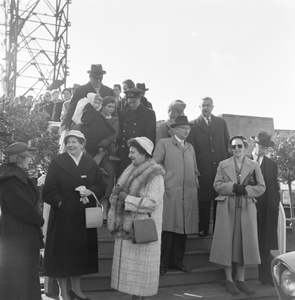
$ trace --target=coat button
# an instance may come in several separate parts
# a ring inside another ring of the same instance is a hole
[[[122,145],[122,148],[124,148],[124,145]]]
[[[214,152],[214,150],[211,151]]]
[[[136,126],[136,123],[133,124]]]
[[[125,132],[125,130],[122,131]]]

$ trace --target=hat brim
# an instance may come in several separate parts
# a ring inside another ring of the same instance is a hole
[[[173,128],[185,125],[186,127],[187,125],[191,127],[194,125],[191,123],[184,122],[182,123],[174,123],[169,126],[172,128]]]
[[[93,75],[100,76],[98,75],[103,75],[107,73],[106,71],[103,71],[99,73],[95,72],[91,72],[90,70],[86,72],[91,75]]]
[[[274,147],[274,145],[275,145],[273,141],[271,141],[268,143],[263,143],[258,140],[257,137],[253,136],[251,136],[250,139],[256,143],[262,146],[267,147]]]

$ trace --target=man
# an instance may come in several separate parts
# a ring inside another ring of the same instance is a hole
[[[201,114],[196,120],[192,121],[193,125],[187,140],[192,144],[195,150],[197,163],[200,174],[199,182],[200,186],[198,191],[199,209],[199,236],[204,237],[208,235],[210,216],[211,203],[214,202],[214,222],[215,220],[217,202],[213,200],[218,196],[213,187],[213,184],[219,163],[221,161],[228,158],[229,133],[227,123],[223,118],[214,116],[212,113],[214,107],[212,98],[206,97],[201,100],[200,106]]]
[[[149,90],[150,89],[146,88],[145,83],[137,83],[136,86],[138,89],[142,90],[141,98],[141,102],[144,106],[148,108],[153,109],[153,107],[151,103],[152,102],[149,102],[145,96],[145,92]]]
[[[124,170],[131,162],[128,156],[129,154],[129,149],[127,145],[127,141],[131,138],[143,136],[149,138],[155,144],[156,128],[156,116],[154,111],[143,106],[140,102],[140,98],[141,90],[136,88],[132,88],[124,92],[126,96],[128,105],[129,107],[122,111],[119,116],[120,126],[120,132],[119,136],[117,140],[119,145],[118,150],[118,155],[121,160],[118,164],[117,173],[117,179]]]
[[[123,98],[121,96],[122,88],[121,90],[121,85],[119,84],[114,84],[113,88],[116,104],[116,108],[113,113],[112,116],[118,117],[120,111],[120,107],[124,106],[122,104],[122,100]]]
[[[178,116],[174,124],[170,125],[174,130],[175,135],[169,138],[164,138],[159,141],[156,146],[153,157],[156,162],[162,164],[166,172],[163,211],[162,237],[161,248],[161,258],[160,273],[165,274],[168,268],[190,273],[191,269],[183,265],[183,257],[184,257],[187,234],[196,234],[198,231],[198,215],[197,204],[198,172],[194,149],[191,144],[185,141],[190,131],[192,124],[189,123],[186,116]]]
[[[70,129],[72,122],[72,117],[75,111],[78,101],[86,97],[89,92],[99,94],[101,98],[108,96],[114,96],[114,93],[112,89],[102,84],[103,75],[107,73],[103,69],[101,64],[91,64],[91,70],[87,71],[89,75],[90,80],[87,84],[77,87],[71,100],[66,116],[62,122],[61,131],[63,131],[66,127]]]
[[[262,285],[274,286],[271,271],[271,264],[273,257],[270,250],[274,250],[278,249],[278,238],[277,234],[278,216],[278,212],[280,199],[280,195],[279,191],[280,189],[277,177],[278,177],[278,169],[277,164],[266,156],[268,152],[269,147],[273,147],[274,143],[271,139],[271,135],[263,131],[258,134],[258,137],[252,136],[251,138],[254,148],[250,158],[258,162],[259,162],[266,187],[264,194],[256,198],[257,217],[258,229],[258,238],[261,263],[258,267],[259,275],[259,279]]]
[[[64,100],[62,108],[60,120],[63,121],[66,116],[68,110],[72,95],[71,89],[67,88],[66,88],[62,91],[62,95]]]

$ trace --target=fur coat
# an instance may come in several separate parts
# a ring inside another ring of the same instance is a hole
[[[123,191],[130,195],[135,196],[139,196],[140,190],[146,186],[152,179],[158,175],[165,175],[165,170],[152,159],[148,159],[148,160],[139,165],[140,166],[129,165],[118,180],[118,184],[121,186]],[[117,196],[111,195],[110,200],[111,205],[108,216],[108,228],[112,234],[119,238],[126,239],[131,239],[131,225],[136,213],[129,211],[125,211],[125,202],[119,201]],[[144,208],[140,208],[137,219],[147,219],[147,212]]]

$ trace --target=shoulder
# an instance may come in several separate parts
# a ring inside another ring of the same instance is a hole
[[[211,115],[211,118],[215,120],[216,120],[216,122],[223,124],[227,124],[225,119],[224,118],[219,116]]]

